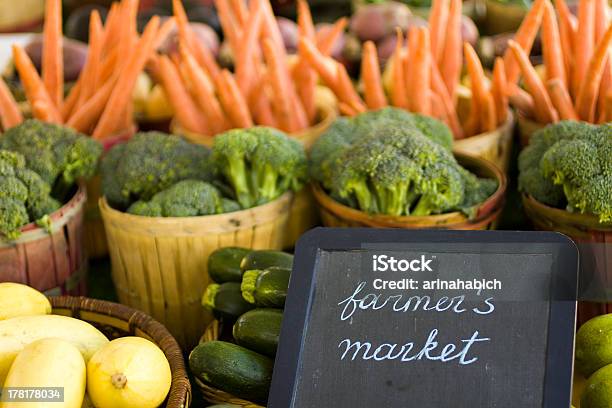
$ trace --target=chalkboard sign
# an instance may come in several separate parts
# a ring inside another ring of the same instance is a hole
[[[268,408],[374,407],[395,408],[517,408],[564,408],[570,406],[576,307],[578,253],[572,241],[560,234],[539,232],[484,232],[353,229],[317,229],[307,234],[298,244],[286,306]]]

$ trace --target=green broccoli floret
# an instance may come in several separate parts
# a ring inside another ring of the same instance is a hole
[[[273,200],[289,190],[297,191],[301,188],[307,177],[307,162],[305,152],[301,144],[276,129],[264,127],[254,127],[249,129],[235,129],[224,133],[215,137],[212,157],[217,171],[233,189],[237,200],[243,208],[248,208],[266,203]]]
[[[200,145],[189,143],[180,137],[157,132],[137,133],[126,143],[115,145],[103,158],[100,165],[103,192],[110,204],[119,209],[124,209],[134,202],[140,200],[148,201],[157,193],[175,184],[179,181],[189,179],[195,179],[205,181],[211,181],[213,177],[212,167],[209,159],[210,153],[209,149]]]
[[[76,132],[68,128],[35,120],[27,120],[21,124],[6,131],[0,141],[0,148],[20,153],[25,157],[27,166],[38,174],[52,189],[54,197],[63,201],[71,188],[78,180],[90,178],[96,171],[99,158],[102,152],[101,144],[90,138]]]
[[[435,137],[426,136],[421,129],[427,129],[433,132],[439,126],[430,119],[425,119],[420,129],[414,123],[419,117],[397,109],[388,108],[379,111],[366,113],[351,119],[342,119],[339,124],[335,124],[317,141],[311,153],[310,170],[313,177],[337,200],[368,213],[379,213],[398,216],[405,215],[426,215],[458,210],[468,213],[473,206],[483,201],[492,194],[497,185],[496,181],[479,179],[460,166],[450,151],[443,145],[434,141]]]
[[[226,198],[222,198],[222,213],[229,213],[239,211],[242,209],[239,203],[231,199]]]
[[[0,233],[10,240],[18,238],[20,234],[20,228],[32,221],[43,222],[48,230],[50,227],[48,215],[60,207],[60,203],[50,196],[50,186],[42,180],[38,174],[24,166],[26,161],[21,154],[5,150],[0,150]]]
[[[186,217],[216,214],[224,212],[223,199],[218,189],[211,184],[200,180],[183,180],[168,188],[154,195],[150,201],[137,201],[129,207],[127,212],[131,214],[154,217]]]
[[[552,206],[582,213],[589,213],[599,216],[600,222],[612,221],[612,146],[612,126],[609,124],[598,126],[572,121],[563,121],[547,127],[533,135],[529,146],[519,155],[519,189],[539,201]]]

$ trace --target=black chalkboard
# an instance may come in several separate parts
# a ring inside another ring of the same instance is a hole
[[[374,407],[397,408],[413,407],[424,408],[564,408],[570,405],[576,306],[578,254],[574,243],[561,234],[538,232],[484,232],[351,229],[317,229],[307,234],[298,244],[286,306],[268,408]]]

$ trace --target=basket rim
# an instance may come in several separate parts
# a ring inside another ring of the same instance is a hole
[[[515,116],[512,109],[508,109],[508,115],[506,121],[494,130],[477,134],[467,137],[453,141],[453,148],[460,148],[464,145],[470,144],[473,142],[479,142],[483,140],[495,139],[503,135],[512,131],[514,124],[515,120]]]
[[[53,310],[60,309],[69,310],[73,317],[80,318],[80,312],[96,313],[107,316],[117,318],[128,323],[131,333],[137,328],[151,338],[162,350],[170,365],[172,376],[171,387],[167,397],[166,408],[184,408],[189,406],[191,401],[191,387],[180,347],[167,328],[150,316],[140,311],[118,303],[84,297],[66,296],[49,296]]]
[[[612,231],[612,222],[602,223],[599,222],[599,218],[595,215],[591,214],[573,213],[566,210],[550,206],[539,201],[529,194],[525,193],[521,193],[523,200],[525,206],[533,209],[538,213],[549,213],[551,217],[558,221],[561,220],[570,220],[576,224],[583,225],[598,231]]]
[[[453,153],[458,159],[476,162],[480,168],[486,168],[493,174],[498,182],[498,187],[494,193],[478,206],[478,216],[473,220],[469,220],[467,216],[459,211],[426,216],[394,216],[375,214],[368,214],[365,212],[345,205],[333,199],[321,186],[318,182],[311,182],[315,197],[318,203],[323,206],[326,210],[336,214],[335,208],[340,209],[357,221],[362,221],[366,219],[374,220],[388,225],[415,224],[419,222],[428,222],[431,226],[440,225],[452,226],[466,222],[470,222],[477,223],[491,214],[502,204],[507,187],[507,176],[492,162],[473,155],[466,154],[462,152],[454,151]],[[446,224],[443,223],[448,220],[456,220],[458,221]]]

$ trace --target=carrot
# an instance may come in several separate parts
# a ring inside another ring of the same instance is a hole
[[[244,27],[241,41],[241,47],[235,51],[235,71],[236,81],[243,94],[248,97],[254,81],[253,70],[253,59],[255,55],[255,51],[258,46],[258,41],[261,30],[263,16],[260,8],[256,8],[249,16]]]
[[[448,124],[456,139],[460,139],[464,137],[463,130],[461,127],[456,110],[451,97],[442,78],[439,68],[434,64],[432,64],[432,90],[440,98],[443,105]]]
[[[595,0],[595,32],[594,34],[595,44],[599,43],[604,36],[607,29],[610,23],[610,19],[608,1],[606,0]]]
[[[116,47],[118,32],[119,16],[120,10],[119,3],[114,2],[111,6],[106,18],[104,36],[103,41],[103,49],[102,54],[106,56],[110,51]]]
[[[382,84],[381,75],[376,47],[372,41],[368,41],[363,45],[361,67],[362,79],[366,104],[369,109],[376,110],[387,106],[387,102]]]
[[[338,41],[341,37],[348,23],[348,19],[344,17],[337,20],[329,30],[321,38],[316,41],[317,47],[323,55],[327,56],[331,55]]]
[[[474,49],[467,41],[464,45],[464,54],[466,61],[467,71],[469,75],[472,87],[471,88],[472,93],[471,108],[470,115],[474,111],[471,121],[475,121],[479,125],[473,124],[474,128],[481,130],[486,130],[489,120],[490,111],[489,111],[487,95],[489,93],[487,89],[487,83],[483,68]]]
[[[121,23],[119,27],[119,37],[117,46],[118,54],[121,56],[130,55],[133,45],[134,45],[133,40],[136,34],[136,21],[138,5],[138,0],[124,0],[119,4],[121,5],[120,9]],[[123,64],[128,60],[124,59],[120,59],[119,65]]]
[[[134,52],[128,57],[120,73],[120,77],[116,83],[108,103],[92,135],[98,139],[111,135],[116,129],[117,120],[121,117],[121,113],[131,101],[132,92],[138,76],[144,67],[152,52],[155,44],[154,43],[159,26],[159,17],[155,15],[146,26],[142,36],[134,48]]]
[[[311,67],[315,69],[321,77],[321,78],[332,90],[337,84],[337,74],[334,60],[323,55],[315,46],[312,42],[304,38],[300,38],[298,48],[301,55],[307,60]]]
[[[589,64],[576,101],[576,111],[580,119],[590,122],[595,122],[595,111],[597,103],[597,98],[600,85],[604,71],[606,60],[609,59],[609,49],[612,43],[612,24],[607,30],[604,36],[598,45]]]
[[[563,83],[567,84],[563,52],[561,42],[555,11],[551,3],[546,2],[543,16],[542,29],[542,42],[544,62],[546,69],[546,75],[548,80],[556,78],[560,79]]]
[[[564,83],[558,78],[554,78],[547,81],[546,86],[554,107],[558,111],[560,120],[579,120],[575,110],[569,93]]]
[[[483,96],[482,105],[483,109],[482,130],[484,132],[491,132],[497,128],[497,116],[494,98],[490,92],[486,92]]]
[[[564,58],[566,72],[568,85],[569,86],[573,64],[574,46],[574,40],[576,33],[577,26],[575,18],[571,13],[567,5],[564,0],[558,0],[554,1],[559,21],[559,27],[560,37]]]
[[[553,106],[549,96],[540,78],[530,62],[528,57],[519,44],[512,40],[509,40],[509,47],[518,62],[520,68],[527,88],[534,99],[535,107],[535,118],[541,123],[554,123],[558,121],[558,116]]]
[[[114,48],[103,61],[96,80],[96,83],[104,83],[117,71],[119,71],[118,64],[119,56],[117,48]]]
[[[299,34],[304,37],[314,42],[316,38],[316,33],[310,9],[307,0],[297,0],[297,17]]]
[[[253,123],[251,115],[249,111],[247,103],[243,96],[240,92],[236,83],[233,77],[229,71],[223,70],[221,74],[221,82],[218,89],[220,101],[230,121],[234,127],[245,128],[252,127]]]
[[[495,103],[497,118],[497,123],[500,125],[506,122],[508,113],[508,104],[507,89],[505,68],[503,58],[499,57],[495,60],[493,72],[493,81],[491,91]]]
[[[60,112],[60,114],[64,121],[65,121],[70,117],[72,113],[75,108],[79,98],[82,79],[80,77],[71,89],[62,106]]]
[[[544,11],[545,5],[548,0],[536,0],[522,22],[514,37],[514,41],[523,51],[527,55],[529,55],[541,23]],[[519,78],[520,72],[519,64],[515,58],[512,49],[507,49],[504,54],[504,60],[508,84],[515,84]]]
[[[416,51],[418,47],[419,38],[419,34],[418,27],[414,26],[409,28],[407,35],[407,52],[404,56],[403,61],[404,78],[404,82],[409,99],[411,98],[413,79],[415,77],[414,72],[415,64],[412,63],[416,58]]]
[[[526,118],[534,118],[535,114],[535,103],[531,95],[517,86],[515,85],[509,85],[508,97],[510,104],[523,114]]]
[[[14,63],[25,91],[26,96],[32,105],[37,101],[42,101],[48,108],[52,117],[52,123],[61,123],[61,116],[51,99],[51,98],[27,53],[20,47],[14,45],[12,48]]]
[[[253,115],[254,121],[259,125],[279,128],[278,122],[274,116],[268,90],[269,82],[265,80],[261,80],[256,83],[253,93],[249,99],[249,106]],[[260,74],[260,78],[265,78],[265,74]]]
[[[293,76],[297,87],[297,91],[309,122],[312,123],[316,120],[316,111],[315,94],[317,79],[317,74],[312,70],[304,56],[302,51],[298,50],[299,59],[293,71]],[[317,38],[314,25],[308,4],[306,0],[298,0],[297,4],[298,12],[298,28],[300,36],[313,41]]]
[[[610,93],[609,91],[605,98],[605,119],[601,122],[608,122],[612,121],[612,90]]]
[[[92,96],[97,86],[97,80],[99,76],[100,64],[102,48],[102,39],[103,31],[101,18],[97,10],[93,10],[90,17],[89,40],[89,48],[86,62],[79,79],[82,83],[78,100],[77,99],[76,106],[79,107]]]
[[[364,103],[356,91],[354,86],[346,69],[345,66],[340,63],[336,63],[338,80],[339,84],[339,91],[340,100],[346,103],[358,112],[366,112],[366,107]]]
[[[243,0],[230,0],[230,5],[234,15],[237,21],[240,25],[244,27],[248,19],[248,11],[246,6]]]
[[[574,40],[575,42],[574,68],[572,80],[572,85],[573,95],[577,97],[584,80],[587,69],[594,50],[595,18],[595,0],[581,0],[578,4],[578,25],[576,35]]]
[[[356,116],[359,112],[354,108],[350,105],[344,102],[339,102],[338,107],[342,115],[350,117]]]
[[[46,102],[42,100],[36,100],[32,105],[32,111],[33,117],[41,121],[52,123],[57,123],[56,118],[51,106]]]
[[[45,11],[45,21],[43,33],[42,66],[42,76],[43,82],[52,101],[56,107],[61,106],[63,98],[63,84],[64,80],[63,55],[62,18],[62,7],[61,0],[47,0]]]
[[[283,61],[286,57],[286,52],[283,39],[271,5],[270,1],[258,1],[252,2],[254,7],[260,7],[262,11],[264,20],[263,29],[265,37],[270,37],[278,54]]]
[[[431,49],[436,65],[441,62],[444,49],[445,36],[449,14],[450,0],[433,0],[429,18],[429,25],[431,37]]]
[[[415,59],[411,62],[414,66],[414,77],[410,79],[412,83],[412,93],[409,102],[411,111],[426,115],[431,114],[431,101],[429,98],[429,90],[431,87],[431,51],[429,31],[426,27],[421,27],[418,32],[419,36],[415,55]]]
[[[390,100],[394,106],[406,109],[410,109],[409,102],[412,95],[409,95],[410,89],[407,96],[407,90],[404,73],[404,65],[402,60],[404,41],[403,35],[401,29],[396,28],[396,38],[397,38],[395,50],[392,56],[392,72],[393,84],[392,84]]]
[[[173,15],[172,17],[165,18],[165,20],[160,27],[155,42],[155,47],[156,49],[162,46],[172,32],[177,28],[176,19]]]
[[[446,38],[444,42],[443,53],[440,66],[441,74],[451,97],[455,102],[456,98],[456,89],[460,80],[462,65],[462,45],[461,30],[462,0],[450,0],[450,6],[448,22],[446,26]]]
[[[598,110],[600,117],[605,116],[606,96],[608,92],[612,90],[612,59],[609,57],[606,63],[601,81],[599,92],[598,101]]]
[[[110,97],[118,75],[114,78],[108,81],[98,89],[95,92],[91,97],[84,101],[83,105],[78,106],[75,111],[66,122],[67,126],[84,133],[89,133],[100,117]]]
[[[234,16],[229,3],[227,0],[216,0],[214,2],[224,35],[233,51],[235,52],[239,49],[240,45],[241,30]],[[173,0],[175,4],[181,2],[178,0]],[[176,5],[175,7],[175,16],[176,14]]]
[[[287,91],[288,84],[283,81],[283,76],[280,72],[282,62],[279,59],[271,39],[265,39],[263,45],[263,50],[266,63],[268,67],[268,80],[272,88],[273,97],[272,101],[272,105],[276,120],[278,121],[280,129],[288,132],[292,132],[298,130],[295,116],[292,111],[291,101]]]
[[[6,130],[15,126],[23,122],[23,116],[10,90],[2,78],[0,76],[0,119],[3,129]]]

